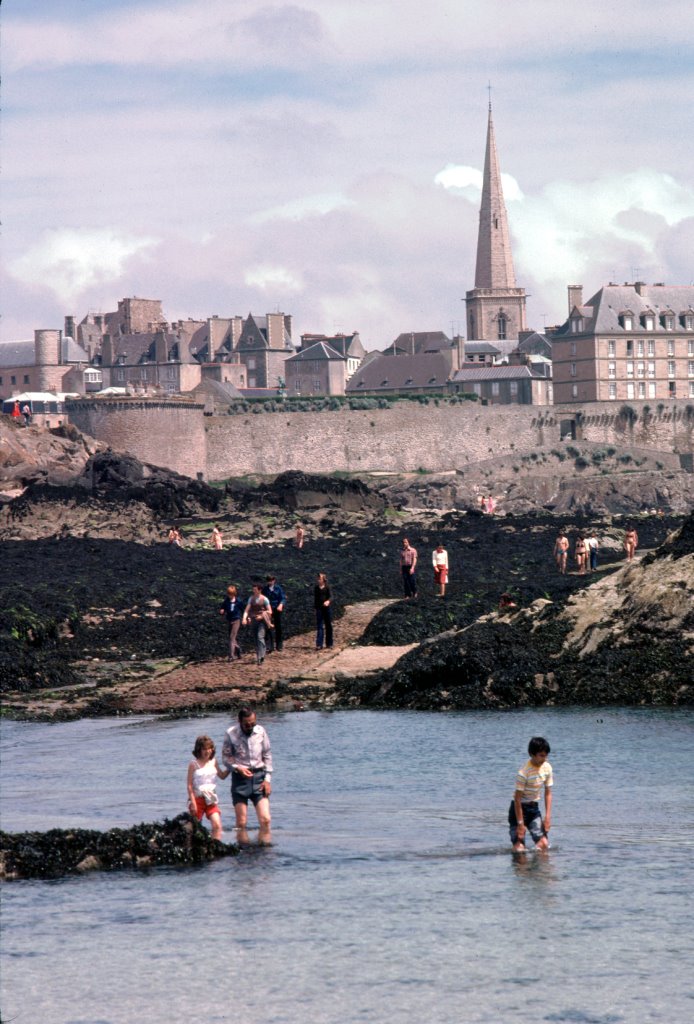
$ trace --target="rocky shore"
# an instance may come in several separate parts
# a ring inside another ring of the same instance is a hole
[[[0,832],[0,879],[9,880],[37,878],[50,879],[72,874],[130,869],[143,870],[163,866],[190,866],[238,854],[238,847],[215,840],[191,815],[184,813],[171,820],[154,823],[143,823],[128,829],[112,829],[105,832],[77,829],[54,829],[46,832],[12,833]]]
[[[464,509],[440,509],[441,480],[380,478],[368,481],[295,473],[214,488],[99,448],[69,430],[51,441],[55,458],[69,457],[70,473],[49,469],[49,456],[32,475],[25,469],[25,490],[0,509],[0,683],[5,714],[43,720],[147,711],[188,714],[247,701],[277,706],[504,707],[537,703],[690,703],[692,570],[691,518],[642,510],[637,518],[641,552],[661,546],[672,531],[683,527],[676,542],[626,568],[622,543],[627,517],[605,512],[587,513],[589,489],[581,505],[558,516],[537,505],[519,515],[481,516],[474,498]],[[288,592],[285,651],[257,669],[245,637],[246,659],[232,667],[225,664],[226,628],[217,610],[228,582],[247,595],[252,579],[274,572]],[[312,589],[317,571],[327,572],[334,594],[338,662],[317,663],[312,641]],[[558,575],[551,554],[558,527],[566,527],[573,543],[579,532],[596,529],[601,545],[598,573]],[[420,552],[420,598],[403,602],[397,556],[405,533]],[[450,553],[451,577],[445,601],[434,598],[430,553],[440,539]],[[174,523],[183,531],[183,549],[166,544],[166,531]],[[223,529],[225,550],[213,551],[209,537],[215,522]],[[301,552],[292,545],[296,522],[304,523],[308,540]],[[499,615],[500,594],[510,593],[519,610]],[[393,654],[419,644],[393,665]],[[343,615],[347,607],[363,609],[358,615]]]

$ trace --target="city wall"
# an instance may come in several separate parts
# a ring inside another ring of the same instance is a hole
[[[554,447],[573,439],[620,447],[692,455],[694,427],[694,407],[683,402],[651,407],[636,403],[628,407],[607,403],[549,407],[519,406],[484,407],[474,402],[436,405],[433,399],[427,405],[406,401],[384,409],[257,413],[216,416],[203,415],[202,404],[151,400],[83,400],[69,404],[69,418],[78,428],[117,449],[130,451],[143,461],[165,466],[192,477],[201,472],[208,481],[248,474],[275,474],[292,468],[312,472],[425,471],[461,470],[473,463],[503,455],[526,455],[544,446]]]

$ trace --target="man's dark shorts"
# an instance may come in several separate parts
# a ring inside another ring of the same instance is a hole
[[[545,835],[543,824],[538,802],[529,802],[521,804],[523,812],[524,823],[527,829],[530,833],[535,843],[538,843]],[[517,822],[515,808],[515,803],[512,801],[509,809],[508,818],[511,842],[515,844],[518,840],[517,831]]]
[[[241,803],[247,805],[249,798],[253,803],[255,807],[261,799],[265,798],[265,794],[261,787],[266,777],[266,772],[263,767],[262,769],[253,770],[253,777],[247,777],[235,771],[232,771],[232,782],[231,786],[232,800],[234,805]]]

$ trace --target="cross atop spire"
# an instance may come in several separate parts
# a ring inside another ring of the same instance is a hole
[[[492,116],[491,87],[489,83],[489,105],[487,138],[480,213],[475,281],[475,288],[495,289],[516,288],[506,209],[504,201]]]

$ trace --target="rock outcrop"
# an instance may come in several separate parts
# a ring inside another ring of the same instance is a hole
[[[624,567],[570,597],[563,609],[542,597],[525,610],[489,613],[462,630],[452,630],[426,641],[377,678],[346,686],[344,696],[353,702],[375,706],[439,709],[466,708],[503,708],[538,705],[617,704],[694,704],[694,513],[656,552]]]
[[[0,878],[7,880],[35,878],[51,879],[70,874],[82,874],[98,870],[137,869],[141,870],[164,865],[193,865],[238,854],[238,847],[215,840],[191,815],[184,813],[171,820],[155,823],[143,823],[128,829],[112,829],[106,832],[78,829],[54,829],[46,832],[12,833],[0,832]]]

